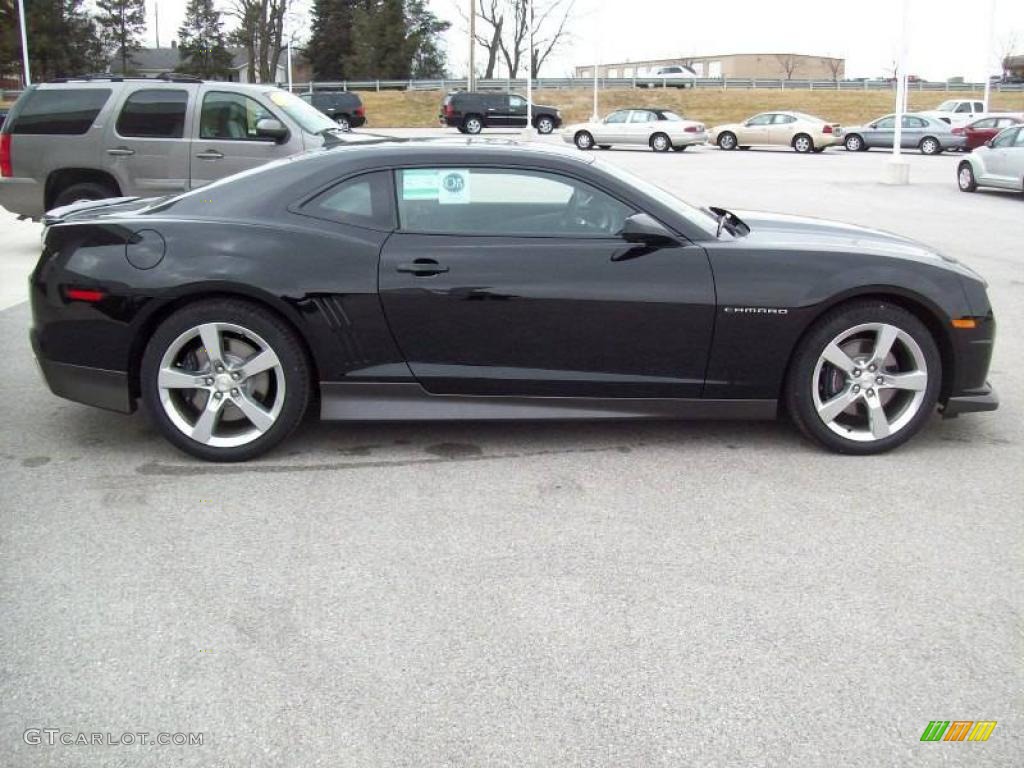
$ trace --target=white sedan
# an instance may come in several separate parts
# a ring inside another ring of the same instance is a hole
[[[681,151],[692,145],[706,143],[708,136],[705,124],[685,119],[671,110],[646,108],[642,109],[623,109],[613,112],[602,120],[572,125],[562,130],[562,137],[568,143],[574,143],[580,150],[589,150],[595,147],[606,149],[614,145],[635,145],[648,146],[656,152],[665,152],[671,149]]]

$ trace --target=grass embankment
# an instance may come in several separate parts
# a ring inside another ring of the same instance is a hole
[[[688,117],[713,125],[743,120],[758,112],[776,109],[798,110],[846,125],[859,124],[893,111],[894,95],[889,91],[854,91],[739,89],[731,90],[617,89],[599,91],[599,110],[602,115],[618,108],[634,106],[657,106],[676,110]],[[436,127],[443,95],[440,91],[380,92],[359,92],[367,109],[370,127]],[[582,89],[564,90],[537,90],[535,102],[560,108],[567,123],[585,121],[592,112],[592,91]],[[932,109],[948,98],[981,98],[981,93],[957,92],[910,92],[910,110]],[[1024,111],[1024,93],[992,93],[991,105],[994,110]]]

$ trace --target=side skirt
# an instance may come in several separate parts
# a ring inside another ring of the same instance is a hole
[[[321,418],[325,420],[371,421],[529,420],[657,419],[728,419],[747,420],[774,419],[777,415],[777,401],[773,399],[726,399],[515,397],[430,394],[416,383],[368,383],[320,382]]]

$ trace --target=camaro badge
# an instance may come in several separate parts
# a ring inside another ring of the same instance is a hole
[[[734,314],[780,315],[787,315],[789,310],[786,308],[757,307],[727,307],[723,308],[725,313]]]

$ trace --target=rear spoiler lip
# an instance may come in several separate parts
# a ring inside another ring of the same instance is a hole
[[[92,201],[82,201],[52,209],[44,213],[42,220],[44,227],[63,222],[69,217],[73,217],[78,214],[91,211],[100,212],[102,209],[144,199],[138,196],[110,198]]]

